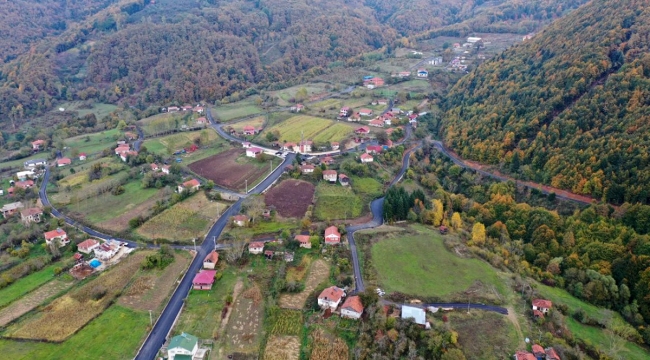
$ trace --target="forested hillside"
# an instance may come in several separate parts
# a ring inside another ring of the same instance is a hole
[[[650,141],[650,57],[649,53],[650,0],[596,0],[560,19],[532,39],[508,50],[484,64],[457,83],[451,90],[446,103],[445,121],[442,133],[445,142],[463,157],[489,164],[499,164],[503,170],[533,180],[619,204],[625,201],[649,203],[650,199],[650,159],[648,152]]]

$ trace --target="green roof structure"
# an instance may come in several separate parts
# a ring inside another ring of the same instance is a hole
[[[172,338],[167,349],[182,348],[188,351],[193,351],[198,342],[198,338],[192,335],[183,332],[181,335],[176,336]]]

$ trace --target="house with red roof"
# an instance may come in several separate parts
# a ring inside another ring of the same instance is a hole
[[[376,119],[369,121],[368,125],[370,126],[383,128],[385,123],[384,122],[382,119],[376,118],[378,119]]]
[[[199,189],[200,185],[199,181],[196,179],[192,179],[185,182],[178,186],[178,193],[180,193],[186,190],[191,192],[195,191]]]
[[[291,142],[288,142],[283,144],[282,149],[284,151],[293,151],[296,146],[296,144]]]
[[[124,151],[126,152],[122,152],[119,154],[122,161],[126,162],[128,159],[128,157],[134,157],[138,155],[138,152],[136,151]]]
[[[197,105],[197,106],[193,108],[193,111],[198,113],[201,114],[204,112],[204,107],[200,106]]]
[[[246,125],[248,126],[244,126],[243,130],[243,134],[246,135],[255,135],[256,133],[256,129],[254,126]]]
[[[340,117],[349,117],[351,114],[352,116],[352,110],[350,107],[346,106],[345,106],[341,108],[339,114]]]
[[[372,116],[373,112],[373,110],[365,108],[363,108],[358,111],[361,116]]]
[[[308,165],[303,165],[301,166],[301,170],[302,174],[311,174],[314,172],[315,168],[315,166],[307,164]]]
[[[360,161],[363,163],[369,163],[374,161],[374,159],[372,155],[365,153],[364,153],[360,155]]]
[[[263,153],[263,150],[261,148],[255,147],[251,147],[247,149],[246,150],[246,155],[247,157],[256,158],[259,154]]]
[[[100,246],[100,242],[94,239],[87,239],[77,245],[79,251],[86,254],[90,254],[94,249]]]
[[[44,233],[45,240],[47,245],[49,245],[54,242],[58,244],[58,246],[64,246],[68,244],[69,243],[69,239],[65,231],[59,228],[55,230],[49,231]]]
[[[193,144],[188,147],[184,149],[187,153],[191,153],[196,152],[199,148],[199,146],[195,144]]]
[[[332,150],[339,150],[340,146],[339,142],[331,142],[331,146]]]
[[[339,244],[341,240],[341,235],[338,230],[339,229],[335,226],[331,226],[327,228],[326,227],[324,235],[325,243],[325,244],[332,245]]]
[[[153,163],[150,164],[150,169],[155,172],[160,170],[160,168],[157,164]]]
[[[321,159],[321,163],[328,165],[332,165],[330,164],[334,163],[334,158],[330,157],[331,156],[327,156]]]
[[[537,344],[533,344],[532,347],[532,351],[533,355],[537,358],[544,358],[546,355],[545,351],[543,347]]]
[[[525,351],[517,351],[514,356],[515,360],[538,360],[533,354]]]
[[[361,121],[361,117],[360,113],[354,111],[352,115],[348,117],[348,121],[353,122],[357,122]]]
[[[349,318],[354,319],[359,319],[362,314],[364,309],[363,305],[359,296],[352,296],[347,298],[341,307],[341,317]]]
[[[345,296],[344,290],[335,286],[324,289],[318,297],[318,304],[321,308],[325,309],[330,308],[328,309],[335,310],[340,305],[341,301]]]
[[[34,208],[28,208],[21,211],[21,221],[26,224],[32,223],[33,222],[38,223],[41,221],[41,217],[43,214],[43,210],[37,207],[32,207]]]
[[[548,300],[542,299],[534,299],[532,302],[532,308],[533,312],[536,317],[544,317],[552,307],[552,302]]]
[[[313,141],[309,140],[302,140],[304,141],[300,141],[298,145],[298,148],[294,147],[294,151],[296,152],[303,153],[308,153],[312,151],[312,149]]]
[[[130,146],[127,144],[119,144],[115,149],[115,153],[116,155],[120,155],[121,153],[126,152],[130,150]]]
[[[334,184],[337,180],[337,171],[333,170],[325,170],[321,173],[323,173],[323,179],[330,182],[334,182]]]
[[[252,242],[248,244],[249,253],[252,254],[260,254],[263,252],[265,244],[263,243],[265,242]]]
[[[248,216],[241,214],[233,216],[233,223],[238,226],[241,227],[245,226],[248,222],[249,220]]]
[[[550,347],[545,349],[546,360],[561,360],[561,359],[553,348]]]
[[[381,78],[377,77],[373,77],[373,78],[365,80],[364,81],[364,86],[368,88],[369,89],[373,89],[377,87],[380,87],[384,85],[384,80]]]
[[[366,148],[366,153],[370,154],[374,154],[381,153],[383,149],[384,148],[380,145],[368,145]]]
[[[363,126],[355,130],[355,133],[358,134],[366,134],[370,133],[370,129],[366,126]]]
[[[217,252],[213,250],[213,251],[209,253],[206,257],[203,262],[203,268],[208,269],[214,269],[219,260],[219,256],[218,252]]]
[[[33,151],[39,151],[44,147],[45,143],[45,141],[41,139],[37,139],[39,140],[36,140],[31,143],[32,145]]]
[[[79,160],[81,161],[85,161],[87,158],[87,154],[85,153],[80,153],[79,156]]]
[[[34,181],[32,180],[27,180],[23,181],[19,181],[15,182],[14,187],[19,188],[28,189],[33,187],[34,185]]]
[[[170,174],[170,166],[168,165],[165,165],[161,166],[161,169],[162,173],[166,174]]]
[[[308,235],[296,235],[294,238],[294,240],[299,242],[301,248],[311,249],[311,245],[310,236]]]
[[[347,186],[350,184],[348,176],[342,173],[340,174],[339,175],[339,183],[343,186]]]
[[[215,280],[216,270],[202,270],[197,274],[196,274],[193,280],[193,289],[198,290],[210,290]]]
[[[295,105],[290,107],[290,111],[295,112],[301,112],[303,110],[304,106],[303,104],[297,104]]]
[[[71,164],[71,159],[66,157],[64,157],[56,160],[57,166],[57,167],[61,167],[66,166]]]
[[[197,124],[199,124],[203,125],[208,123],[208,120],[204,117],[199,117],[196,121]]]

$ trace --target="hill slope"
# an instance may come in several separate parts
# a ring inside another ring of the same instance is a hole
[[[463,157],[491,164],[500,164],[503,170],[518,174],[522,177],[617,203],[625,201],[649,203],[650,199],[650,62],[648,35],[650,30],[650,0],[595,0],[554,23],[531,40],[510,49],[484,64],[457,83],[451,90],[445,105],[445,123],[441,133],[445,142]]]

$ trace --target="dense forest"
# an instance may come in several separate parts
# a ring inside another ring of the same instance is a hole
[[[452,88],[445,104],[446,112],[441,133],[446,143],[463,157],[491,164],[498,164],[502,170],[523,178],[584,194],[616,204],[650,201],[650,172],[648,150],[650,143],[650,57],[649,52],[650,2],[643,0],[596,0],[554,23],[532,39],[510,49],[484,64],[462,79]]]

